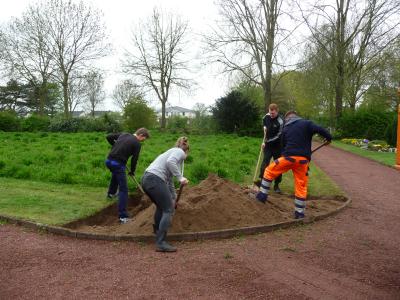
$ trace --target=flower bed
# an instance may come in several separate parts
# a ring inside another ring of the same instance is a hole
[[[389,146],[385,141],[381,140],[374,140],[370,141],[366,139],[346,138],[345,138],[340,141],[346,144],[350,144],[359,147],[363,149],[380,152],[392,152],[396,153],[398,149]]]

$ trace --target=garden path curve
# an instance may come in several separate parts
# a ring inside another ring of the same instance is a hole
[[[112,299],[116,298],[139,299],[337,299],[400,299],[400,172],[393,169],[332,147],[325,147],[314,154],[313,160],[341,186],[353,201],[351,206],[334,217],[309,225],[257,235],[226,240],[178,243],[179,252],[172,254],[155,253],[151,244],[83,240],[41,233],[11,225],[0,225],[0,299]]]

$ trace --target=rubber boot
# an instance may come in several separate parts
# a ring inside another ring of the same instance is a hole
[[[167,232],[165,231],[158,230],[156,234],[156,251],[159,252],[176,252],[177,250],[176,248],[166,242],[165,240]]]

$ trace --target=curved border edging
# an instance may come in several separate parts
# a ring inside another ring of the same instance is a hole
[[[315,222],[337,214],[351,204],[351,199],[346,195],[347,200],[340,206],[336,209],[325,214],[299,220],[295,220],[267,225],[262,225],[232,229],[228,229],[213,231],[194,232],[170,234],[168,236],[168,240],[173,241],[190,241],[206,239],[218,239],[231,238],[242,234],[249,235],[268,232],[279,229],[282,229]],[[12,224],[14,224],[40,231],[77,238],[114,241],[126,241],[145,242],[154,241],[154,235],[133,235],[129,234],[121,235],[111,235],[94,233],[82,232],[62,227],[47,225],[3,215],[0,215],[0,219]]]

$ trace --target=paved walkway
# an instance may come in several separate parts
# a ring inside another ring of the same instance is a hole
[[[352,206],[336,216],[310,225],[258,235],[228,240],[185,243],[178,244],[179,250],[176,254],[155,253],[152,245],[125,242],[114,242],[82,240],[33,232],[17,226],[0,225],[0,299],[210,299],[400,299],[400,172],[390,168],[332,147],[325,147],[314,154],[313,160],[354,200]]]

